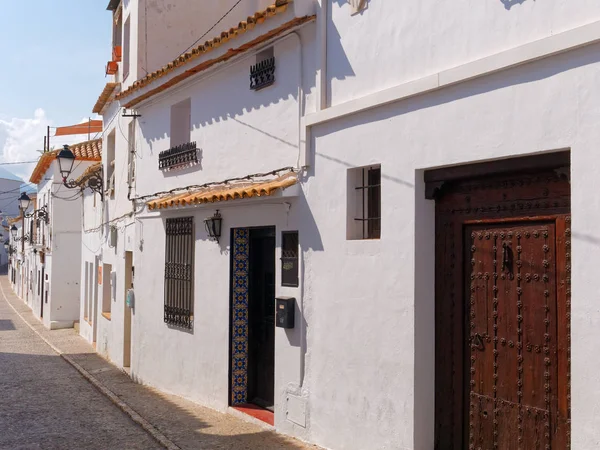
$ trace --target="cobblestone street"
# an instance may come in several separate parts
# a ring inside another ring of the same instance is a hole
[[[0,449],[64,449],[71,448],[104,449],[114,448],[147,449],[161,448],[155,440],[117,408],[54,351],[21,320],[9,306],[3,296],[0,302],[0,398]]]
[[[93,348],[71,329],[49,331],[35,318],[28,307],[13,294],[6,276],[0,276],[0,405],[0,449],[153,449],[157,448],[188,449],[313,449],[317,448],[277,434],[261,426],[202,407],[179,397],[167,395],[134,382],[124,373],[94,352]],[[70,364],[53,349],[50,344],[67,358],[76,363],[97,382],[137,414],[167,442],[162,446],[146,431],[88,381]]]

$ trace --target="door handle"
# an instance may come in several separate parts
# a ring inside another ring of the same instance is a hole
[[[471,337],[472,344],[472,348],[475,348],[481,351],[485,350],[484,349],[484,343],[482,338],[480,334],[478,333],[474,333],[476,334]]]

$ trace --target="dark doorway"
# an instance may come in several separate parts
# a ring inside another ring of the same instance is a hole
[[[41,290],[40,305],[40,317],[43,318],[44,300],[44,289],[43,286]],[[42,266],[42,272],[41,272],[42,282],[42,284],[44,279],[45,273],[45,268],[46,267]]]
[[[275,336],[275,227],[270,227],[250,229],[249,250],[249,265],[248,334],[248,386],[247,397],[248,401],[264,408],[273,410],[274,400],[274,370]]]

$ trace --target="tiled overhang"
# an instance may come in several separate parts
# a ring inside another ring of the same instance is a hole
[[[202,44],[183,54],[173,61],[160,69],[149,74],[133,83],[133,85],[115,96],[116,100],[121,100],[126,108],[131,108],[144,100],[165,90],[217,64],[228,60],[292,29],[315,19],[315,15],[294,18],[270,30],[246,43],[241,43],[237,48],[230,48],[224,53],[211,59],[203,61],[195,66],[191,64],[194,60],[216,50],[219,47],[238,38],[243,34],[249,32],[259,25],[263,24],[268,19],[283,14],[291,1],[279,1],[264,10],[256,13],[245,21],[240,22],[238,26],[223,32],[218,36]],[[188,69],[175,75],[179,68],[190,65]]]
[[[119,84],[114,82],[107,83],[99,97],[94,107],[92,112],[96,114],[101,113],[103,109],[109,100],[111,96]]]
[[[69,146],[77,161],[101,161],[102,149],[102,139],[97,139],[95,140],[91,140]],[[41,180],[43,176],[57,156],[60,150],[54,150],[42,154],[35,167],[30,178],[30,183],[38,184]]]
[[[271,196],[279,190],[283,190],[297,183],[297,174],[293,172],[271,180],[253,181],[227,185],[220,185],[202,189],[186,191],[182,193],[172,194],[147,202],[148,210],[161,209],[227,201],[256,197]]]
[[[76,179],[76,183],[80,183],[81,182],[92,175],[101,176],[102,174],[103,167],[101,161],[90,166],[83,172],[81,176]]]

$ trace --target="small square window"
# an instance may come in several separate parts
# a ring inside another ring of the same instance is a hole
[[[347,204],[348,208],[347,227],[347,239],[351,240],[370,239],[380,239],[381,233],[381,165],[375,165],[348,170],[348,195]]]
[[[281,262],[282,286],[297,287],[299,286],[299,248],[298,231],[291,231],[289,232],[282,232],[282,250]]]
[[[273,47],[270,47],[257,54],[256,59],[256,65],[251,66],[250,73],[251,84],[250,85],[251,90],[257,91],[272,85],[275,81],[275,68],[276,70],[274,52]]]

